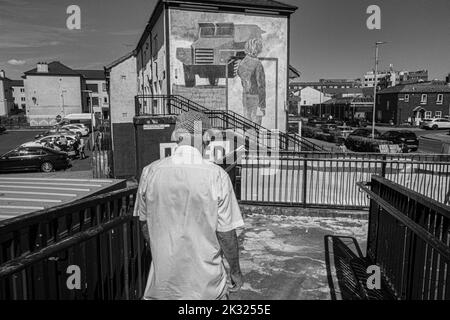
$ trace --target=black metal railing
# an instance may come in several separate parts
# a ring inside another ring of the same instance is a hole
[[[118,191],[0,222],[0,299],[26,300],[45,299],[101,299],[105,300],[122,299],[139,299],[143,294],[150,257],[149,249],[140,235],[139,223],[133,215],[133,208],[137,187]],[[77,288],[77,280],[81,286]],[[68,283],[72,283],[75,287],[71,287]]]
[[[370,183],[370,189],[363,183],[359,183],[359,187],[370,197],[370,206],[367,251],[367,256],[370,261],[380,267],[384,277],[399,298],[410,300],[450,300],[450,207],[411,190],[380,177],[374,176]]]
[[[282,132],[276,132],[267,129],[232,111],[218,110],[211,110],[195,102],[178,95],[140,95],[135,97],[136,107],[136,116],[150,115],[159,116],[176,115],[189,110],[194,110],[207,114],[211,121],[211,125],[215,128],[223,130],[233,130],[238,132],[244,136],[249,138],[256,144],[262,144],[268,148],[278,148],[284,150],[291,149],[297,151],[323,151],[323,148],[311,142],[296,135],[292,135]]]
[[[252,151],[241,153],[236,164],[236,170],[230,170],[230,174],[237,174],[237,177],[230,177],[234,181],[239,180],[240,189],[237,195],[241,202],[251,204],[263,204],[339,208],[347,209],[356,208],[368,208],[369,200],[357,187],[356,183],[362,181],[369,181],[373,175],[380,175],[392,181],[421,193],[442,203],[450,204],[450,162],[418,161],[413,158],[395,158],[388,155],[378,158],[379,154],[372,158],[347,158],[339,156],[331,158],[323,154],[297,154],[289,152],[276,152],[263,154]]]

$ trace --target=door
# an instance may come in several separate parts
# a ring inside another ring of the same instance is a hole
[[[17,170],[22,166],[20,165],[21,161],[20,156],[18,150],[14,150],[4,155],[0,158],[0,171],[6,172],[11,171]]]
[[[42,158],[42,154],[41,149],[33,148],[20,148],[19,151],[20,164],[22,169],[36,169],[40,168],[40,163]]]

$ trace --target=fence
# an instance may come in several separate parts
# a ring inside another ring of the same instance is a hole
[[[450,300],[450,243],[449,239],[450,207],[444,205],[392,182],[380,177],[373,177],[370,186],[370,191],[363,183],[358,185],[371,197],[370,204],[367,256],[373,263],[379,265],[386,279],[399,298],[410,300]]]
[[[369,181],[373,175],[380,175],[390,180],[443,203],[450,203],[450,162],[434,162],[438,160],[446,160],[448,156],[432,155],[364,155],[356,155],[352,158],[345,158],[346,154],[335,154],[333,158],[329,158],[327,154],[315,154],[281,153],[262,155],[255,152],[248,152],[241,154],[236,164],[229,167],[230,175],[236,175],[231,178],[240,188],[238,196],[243,203],[301,206],[319,206],[337,208],[366,208],[370,205],[367,198],[359,189],[355,183],[362,181]]]
[[[150,260],[149,250],[140,235],[139,223],[132,215],[136,188],[129,188],[47,210],[0,222],[0,299],[28,300],[43,299],[105,299],[137,299],[141,297],[145,287],[146,275]],[[73,290],[68,286],[70,273],[77,268],[80,270],[80,289]]]

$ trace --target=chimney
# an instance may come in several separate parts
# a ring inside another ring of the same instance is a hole
[[[4,70],[0,70],[0,78],[5,78],[5,71]]]
[[[47,73],[49,72],[48,68],[48,64],[45,62],[38,62],[37,65],[37,72],[40,73]]]

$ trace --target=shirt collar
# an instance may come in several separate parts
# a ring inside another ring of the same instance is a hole
[[[188,145],[182,145],[176,147],[174,153],[174,157],[183,159],[183,162],[189,162],[193,161],[197,162],[200,161],[200,163],[203,159],[202,155],[198,149]]]

